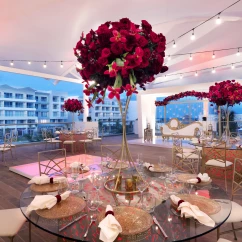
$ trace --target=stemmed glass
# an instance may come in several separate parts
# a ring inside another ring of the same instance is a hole
[[[144,208],[143,199],[143,193],[146,189],[148,186],[148,185],[145,180],[145,176],[143,176],[139,178],[136,183],[136,186],[139,191],[141,195],[141,206],[142,210]]]
[[[79,175],[79,166],[74,166],[76,167],[71,167],[71,178],[74,180],[72,189],[72,193],[74,194],[79,192],[79,184],[77,180],[77,178]]]
[[[100,174],[95,174],[94,172],[93,177],[93,185],[97,192],[98,198],[99,201],[99,191],[103,184],[103,176]]]
[[[67,179],[60,181],[58,185],[58,193],[59,195],[69,190],[69,185]]]
[[[165,160],[166,160],[164,156],[159,156],[159,160],[158,163],[161,169],[161,172],[165,166]],[[163,174],[162,176],[162,172],[161,175],[159,178],[161,179],[165,179],[166,178]]]
[[[143,154],[142,153],[138,153],[137,156],[137,160],[136,160],[138,164],[138,170],[142,175],[143,171]]]
[[[90,191],[89,193],[88,191],[87,198],[87,206],[89,210],[89,213],[92,220],[95,221],[97,217],[97,216],[96,212],[99,206],[99,199],[98,192],[96,191]]]

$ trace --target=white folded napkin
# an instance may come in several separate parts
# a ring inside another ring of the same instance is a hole
[[[148,170],[152,171],[156,170],[154,168],[154,165],[147,162],[146,162],[142,165],[145,166]]]
[[[50,180],[51,178],[48,176],[44,174],[40,175],[42,176],[35,176],[27,183],[30,184],[34,184],[41,185],[51,183]],[[53,177],[53,183],[59,183],[66,180],[66,177]]]
[[[30,204],[27,208],[26,214],[27,213],[28,215],[31,211],[41,209],[51,209],[57,202],[57,197],[52,195],[36,195],[32,202]],[[66,200],[69,196],[71,192],[72,191],[67,191],[60,195],[61,199],[62,200]]]
[[[197,206],[193,205],[188,202],[181,202],[177,209],[180,211],[181,211],[181,217],[189,218],[192,217],[196,219],[201,223],[205,225],[210,227],[214,227],[215,226],[215,222],[205,213],[200,210]],[[171,195],[170,198],[174,204],[178,205],[178,203],[181,199],[178,197],[174,195]]]
[[[98,227],[101,229],[99,239],[105,242],[112,242],[117,238],[118,234],[122,232],[122,227],[112,214],[109,214],[100,222]],[[113,209],[111,205],[107,205],[106,210],[106,212],[110,211],[113,212]]]
[[[201,179],[201,182],[207,182],[211,179],[210,178],[207,173],[202,174],[200,173],[196,176]],[[188,183],[190,183],[194,184],[199,183],[199,180],[196,178],[191,179],[187,180]]]
[[[191,141],[191,143],[195,144],[199,143],[198,138],[192,138]]]
[[[89,167],[84,165],[84,164],[81,163],[76,161],[76,162],[71,163],[70,166],[72,168],[77,168],[82,166],[84,168],[82,169],[88,171],[91,169]]]

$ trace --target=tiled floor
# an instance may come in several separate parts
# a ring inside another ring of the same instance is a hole
[[[19,207],[19,199],[21,192],[25,189],[28,179],[23,177],[8,170],[8,167],[5,167],[1,161],[0,163],[0,209],[6,209],[10,208]],[[16,154],[16,158],[12,159],[8,153],[6,156],[7,165],[10,166],[23,164],[37,162],[37,152],[44,150],[44,144],[36,144],[27,146],[17,147]],[[138,152],[142,152],[145,160],[153,163],[157,162],[157,157],[160,155],[165,155],[167,158],[167,163],[171,163],[171,149],[166,147],[160,147],[140,145],[139,144],[131,145],[130,143],[130,150],[133,156],[136,157]],[[37,242],[53,242],[57,240],[55,236],[52,235],[37,228],[33,227],[32,232],[32,241]],[[28,241],[28,227],[26,223],[16,237],[14,241],[19,242]],[[216,242],[216,231],[214,231],[197,239],[198,242]],[[107,137],[103,139],[103,144],[117,144],[121,143],[121,136],[116,136],[114,137]],[[88,148],[88,154],[93,155],[101,155],[100,147],[100,143],[93,146],[91,144]],[[222,237],[233,241],[233,234],[227,234]],[[214,179],[214,182],[224,187],[224,183],[222,180]],[[237,232],[238,241],[242,241],[242,230]],[[129,135],[128,139],[132,140],[137,139],[136,135]],[[0,238],[0,241],[9,241],[9,238]],[[221,229],[222,231],[226,226],[228,230],[232,227],[223,225]],[[240,199],[236,200],[238,202],[242,205],[242,201],[240,196]],[[242,225],[240,222],[237,227]],[[72,156],[69,152],[67,155]]]

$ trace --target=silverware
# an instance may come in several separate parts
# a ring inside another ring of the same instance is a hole
[[[165,238],[168,238],[167,234],[165,232],[157,220],[155,216],[153,216],[153,220],[156,225],[158,226]]]
[[[84,214],[80,216],[74,220],[63,227],[59,229],[59,232],[63,231],[64,229],[76,222],[87,215],[88,214]]]
[[[176,216],[181,217],[180,215],[174,208],[170,208],[171,212]]]
[[[95,218],[94,220],[92,216],[91,218],[91,221],[83,237],[85,237],[83,238],[87,237],[88,232],[90,227],[91,227],[92,223],[95,222]]]
[[[29,196],[27,197],[23,197],[23,199],[34,198],[36,196]]]

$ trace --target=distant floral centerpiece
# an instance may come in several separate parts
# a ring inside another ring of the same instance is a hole
[[[74,113],[78,112],[78,115],[81,115],[79,114],[84,112],[84,108],[81,102],[77,99],[68,99],[64,102],[63,109],[63,110]]]
[[[133,23],[127,18],[123,18],[116,22],[107,22],[100,25],[96,31],[91,30],[85,37],[83,32],[73,51],[78,61],[82,66],[82,68],[77,68],[85,83],[85,88],[84,93],[88,96],[92,95],[92,99],[86,100],[90,108],[94,99],[98,104],[104,101],[106,91],[108,88],[109,94],[108,96],[111,100],[114,96],[120,101],[120,94],[125,90],[128,97],[133,93],[137,93],[136,84],[145,90],[145,84],[154,81],[154,75],[168,71],[168,66],[163,66],[165,54],[166,39],[163,34],[157,34],[152,31],[152,27],[146,20],[142,20],[141,27]],[[94,80],[94,83],[89,82]]]

